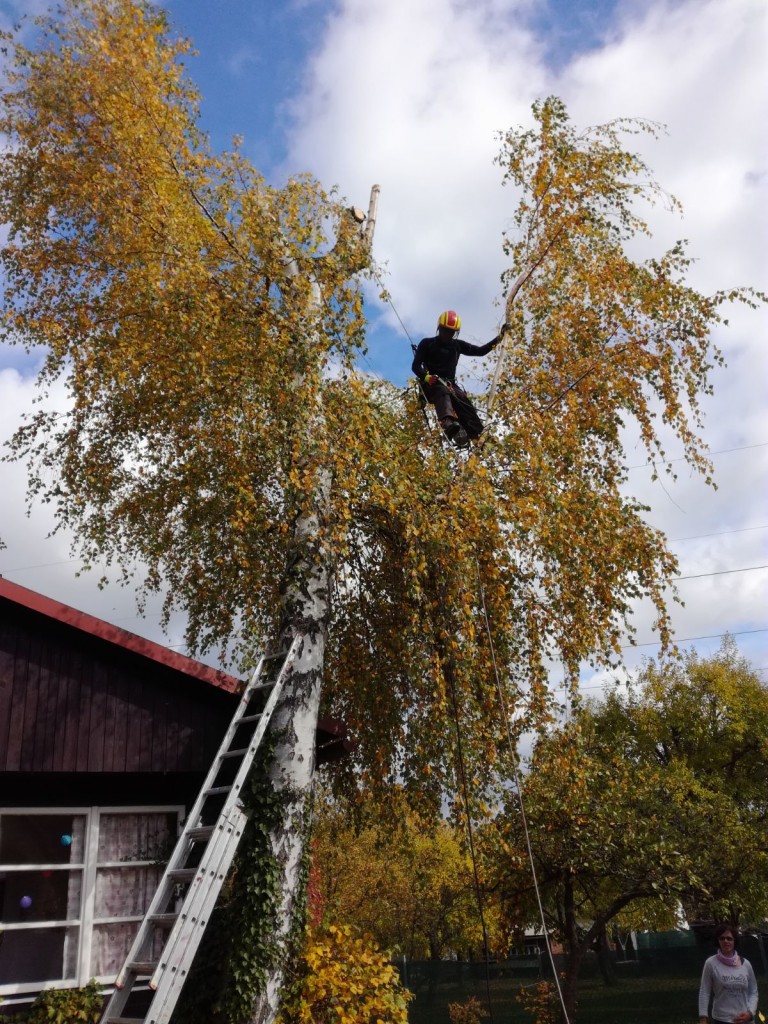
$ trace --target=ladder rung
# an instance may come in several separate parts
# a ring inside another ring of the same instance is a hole
[[[213,787],[205,791],[204,796],[208,797],[211,796],[223,795],[229,793],[233,787],[230,786],[222,786],[218,787]]]
[[[262,716],[262,713],[257,714],[244,716],[237,721],[237,725],[248,724],[258,721]]]
[[[198,873],[198,868],[179,868],[170,870],[166,873],[168,877],[178,882],[190,882],[195,878]]]
[[[198,826],[188,829],[186,833],[187,838],[197,841],[206,840],[213,834],[214,826],[210,825],[208,826]]]
[[[239,749],[231,750],[224,752],[221,756],[222,760],[223,759],[238,757],[242,757],[248,753],[248,748]]]
[[[149,919],[152,924],[164,927],[169,927],[173,925],[178,918],[178,914],[174,913],[166,913],[164,914],[159,914],[151,915]]]
[[[116,1017],[108,1017],[105,1024],[145,1024],[146,1018],[138,1018]]]
[[[132,961],[127,966],[128,970],[133,973],[139,975],[152,975],[159,965],[159,961]]]

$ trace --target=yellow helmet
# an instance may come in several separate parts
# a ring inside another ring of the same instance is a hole
[[[438,321],[438,327],[443,327],[451,331],[459,332],[461,325],[461,320],[458,314],[454,310],[449,310],[442,313],[441,314]]]

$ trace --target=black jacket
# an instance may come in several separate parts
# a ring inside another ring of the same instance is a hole
[[[412,365],[412,371],[421,380],[429,373],[448,381],[454,381],[460,355],[484,356],[500,341],[498,337],[483,345],[474,345],[454,337],[447,339],[442,339],[438,336],[422,339],[416,349]]]

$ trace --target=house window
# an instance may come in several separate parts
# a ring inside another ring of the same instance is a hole
[[[44,986],[84,986],[92,976],[104,984],[114,980],[154,893],[178,833],[182,807],[103,808],[94,807],[69,809],[0,809],[0,996],[37,991]]]

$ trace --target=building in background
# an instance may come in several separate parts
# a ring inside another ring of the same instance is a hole
[[[114,980],[154,892],[186,811],[191,807],[238,704],[239,679],[0,578],[0,985],[1,1013],[17,1002],[29,1000],[43,988],[80,986],[95,978],[106,987]],[[334,759],[349,749],[341,723],[323,718],[318,731],[318,763]]]

